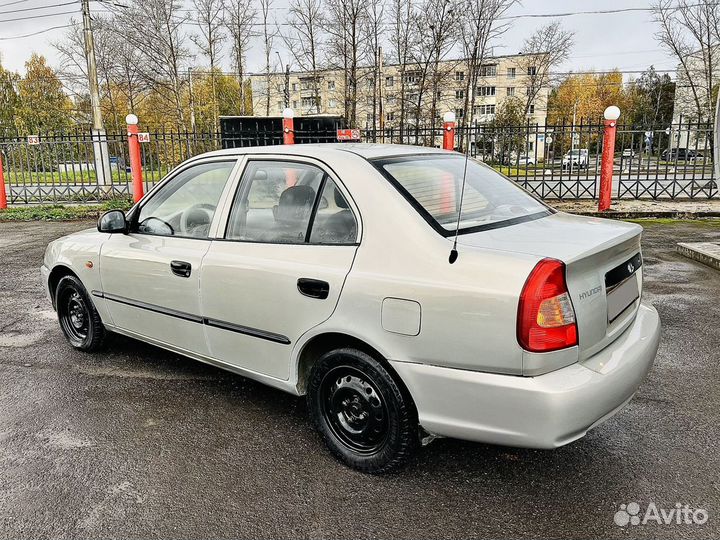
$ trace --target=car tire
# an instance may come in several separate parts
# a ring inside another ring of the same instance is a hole
[[[378,360],[359,350],[351,348],[332,350],[320,357],[311,370],[306,397],[311,419],[333,455],[349,466],[365,473],[380,474],[389,472],[402,466],[415,452],[419,446],[419,433],[416,409],[410,398]]]
[[[75,276],[69,275],[64,277],[58,282],[55,293],[55,300],[58,319],[62,330],[69,343],[76,349],[87,352],[95,351],[101,348],[106,335],[106,331],[99,315],[91,299],[81,281]]]

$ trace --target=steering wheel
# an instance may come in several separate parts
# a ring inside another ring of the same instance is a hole
[[[170,224],[159,218],[150,216],[138,224],[138,231],[151,234],[158,234],[166,236],[170,236],[174,235],[174,229]]]
[[[180,228],[183,233],[191,235],[197,229],[203,227],[209,227],[211,223],[215,211],[215,207],[209,204],[204,203],[200,203],[191,206],[183,211],[180,217]]]

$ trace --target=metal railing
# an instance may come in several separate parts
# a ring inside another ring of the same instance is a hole
[[[127,133],[106,134],[100,144],[90,131],[79,131],[39,135],[37,139],[15,134],[0,135],[8,199],[11,204],[30,203],[99,201],[115,197],[129,197],[131,193]],[[598,197],[603,127],[600,123],[561,124],[551,125],[527,125],[509,127],[475,126],[456,129],[456,148],[461,151],[468,146],[471,154],[543,199],[584,199]],[[618,126],[613,179],[613,197],[625,199],[705,199],[718,197],[717,180],[714,176],[712,152],[712,125],[682,122],[663,129],[652,129]],[[261,133],[252,130],[223,137],[217,132],[204,133],[167,130],[151,131],[149,141],[141,144],[144,181],[148,190],[174,167],[190,157],[209,151],[223,148],[281,144],[283,132],[276,130]],[[441,147],[443,128],[413,128],[408,129],[362,130],[362,141]],[[331,131],[316,132],[296,128],[296,142],[332,142],[336,138]],[[98,159],[109,162],[109,174],[96,174]]]

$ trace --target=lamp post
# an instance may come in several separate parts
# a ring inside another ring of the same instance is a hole
[[[294,144],[294,112],[292,108],[287,107],[283,111],[283,118],[282,122],[283,130],[283,144]]]
[[[598,210],[601,212],[609,210],[611,205],[614,156],[617,122],[621,114],[620,109],[616,106],[610,106],[604,112],[604,130],[600,185],[600,193]]]
[[[456,122],[455,112],[449,111],[444,114],[443,119],[443,149],[452,151],[454,149],[455,137],[455,120]]]

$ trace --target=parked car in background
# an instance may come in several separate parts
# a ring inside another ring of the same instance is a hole
[[[305,395],[309,414],[331,452],[348,465],[369,473],[385,472],[403,463],[422,443],[441,436],[519,447],[555,448],[576,440],[627,405],[653,364],[659,342],[660,321],[656,310],[642,301],[641,226],[556,212],[490,167],[456,153],[412,146],[371,144],[303,145],[227,149],[197,156],[180,165],[126,214],[116,209],[101,216],[97,227],[50,242],[41,269],[42,280],[70,346],[85,351],[98,351],[108,331],[123,334],[254,379],[296,395]]]
[[[532,156],[524,155],[520,155],[517,161],[518,166],[523,167],[530,167],[536,165],[536,161],[534,157]]]
[[[562,168],[587,168],[589,163],[589,154],[587,149],[578,149],[574,150],[571,150],[567,152],[562,161]]]
[[[704,155],[701,151],[685,148],[674,148],[670,150],[667,149],[662,152],[661,157],[662,160],[671,162],[678,161],[700,161],[704,159]]]
[[[623,159],[634,159],[636,154],[634,149],[631,148],[627,148],[622,151],[621,155]]]

